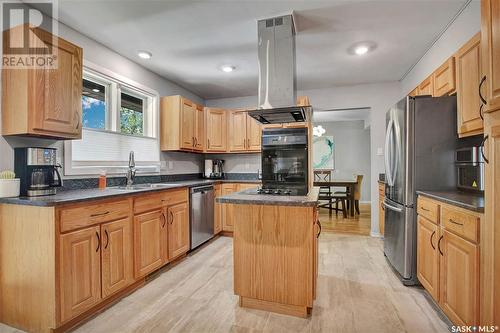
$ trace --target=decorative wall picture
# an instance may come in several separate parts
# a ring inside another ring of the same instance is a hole
[[[315,137],[313,140],[313,169],[334,169],[335,162],[334,159],[334,144],[333,137],[329,136],[323,136],[319,137]]]

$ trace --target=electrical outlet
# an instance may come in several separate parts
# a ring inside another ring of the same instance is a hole
[[[174,164],[173,161],[169,161],[168,164],[168,169],[171,170],[174,168]]]
[[[165,161],[161,161],[160,164],[161,162],[160,167],[162,168],[166,168],[167,166],[167,162]]]
[[[383,150],[384,149],[380,147],[378,148],[377,149],[377,156],[382,156],[384,155]]]

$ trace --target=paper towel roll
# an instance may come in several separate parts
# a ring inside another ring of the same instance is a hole
[[[207,177],[207,178],[211,176],[212,172],[213,163],[212,160],[205,160],[205,177]]]

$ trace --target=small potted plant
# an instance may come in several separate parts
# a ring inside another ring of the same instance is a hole
[[[15,173],[10,170],[5,170],[0,173],[0,198],[13,197],[17,197],[20,193],[20,179],[15,177]]]

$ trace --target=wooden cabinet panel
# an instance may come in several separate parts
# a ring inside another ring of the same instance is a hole
[[[194,150],[197,151],[202,152],[204,149],[204,144],[205,118],[204,107],[200,105],[196,105],[195,111],[196,111],[195,121],[194,138]]]
[[[131,222],[130,218],[125,218],[117,221],[106,223],[101,226],[102,246],[102,297],[105,298],[124,288],[133,282],[133,251]]]
[[[385,231],[385,207],[384,203],[385,193],[385,184],[383,183],[379,183],[379,231],[381,236],[383,236]]]
[[[215,200],[214,205],[214,235],[220,233],[222,230],[222,204],[218,203]],[[214,186],[214,200],[222,194],[222,189],[220,184],[218,184]]]
[[[420,196],[418,197],[417,206],[417,210],[418,214],[423,216],[425,217],[430,221],[436,224],[439,224],[439,204],[436,202],[430,199]]]
[[[482,63],[482,70],[483,74],[486,78],[486,82],[482,90],[483,96],[487,99],[486,111],[500,110],[500,23],[500,4],[498,0],[481,0],[481,41]]]
[[[101,297],[100,240],[101,235],[99,226],[95,226],[65,234],[60,236],[60,301],[61,321],[64,322],[82,313],[96,304],[100,301]]]
[[[441,280],[440,305],[445,313],[455,325],[479,325],[479,250],[478,245],[473,244],[445,230],[444,229],[439,248],[442,252],[440,270]]]
[[[428,95],[433,96],[434,90],[434,82],[433,77],[432,75],[428,77],[428,78],[421,82],[421,83],[418,87],[419,96],[426,95]]]
[[[48,45],[52,45],[57,51],[57,68],[28,69],[24,70],[4,68],[2,78],[3,85],[2,92],[2,135],[32,135],[68,139],[74,139],[81,138],[82,118],[82,49],[75,45],[61,38],[56,37],[44,30],[37,28],[31,28],[40,40]],[[4,31],[4,41],[16,43],[9,36],[17,36],[21,38],[22,34],[12,33]],[[13,29],[23,29],[22,25]]]
[[[181,148],[189,150],[194,149],[194,130],[196,119],[196,112],[195,105],[190,101],[182,97],[181,102]]]
[[[234,205],[232,204],[223,204],[222,206],[223,224],[223,230],[232,232],[233,231],[234,221]],[[225,195],[233,193],[238,191],[238,185],[236,184],[222,184],[222,194]]]
[[[479,240],[479,232],[480,218],[476,214],[468,213],[463,210],[459,209],[455,209],[444,205],[441,209],[441,222],[444,228],[454,233],[459,236],[467,239],[478,244]]]
[[[452,56],[436,70],[433,74],[433,96],[438,97],[447,95],[455,91],[456,87],[455,80],[455,58]]]
[[[261,132],[262,134],[261,126],[256,120],[251,117],[247,115],[246,125],[247,143],[247,151],[256,151],[260,152],[261,150]]]
[[[483,121],[480,114],[480,108],[481,104],[478,92],[479,87],[481,67],[480,48],[480,32],[458,51],[455,57],[456,61],[457,87],[458,135],[462,137],[480,134],[483,130]]]
[[[180,203],[169,207],[168,208],[168,259],[172,260],[188,252],[190,245],[189,236],[189,212],[187,203]]]
[[[414,97],[419,95],[418,88],[417,86],[416,88],[409,93],[408,96]]]
[[[230,111],[229,114],[228,130],[229,134],[229,151],[234,152],[245,151],[247,148],[247,128],[246,124],[247,114],[246,112],[238,111]]]
[[[207,152],[225,152],[227,149],[227,119],[226,110],[217,108],[206,108],[206,136],[207,140],[205,144]]]
[[[151,212],[135,216],[134,219],[134,256],[135,268],[134,270],[136,278],[142,277],[163,265],[162,248],[162,234],[166,219],[163,210],[157,210]]]
[[[439,227],[433,223],[427,220],[423,216],[418,216],[417,229],[417,275],[418,279],[424,287],[437,302],[439,299],[439,262],[440,258],[437,248],[437,242],[439,238]]]

